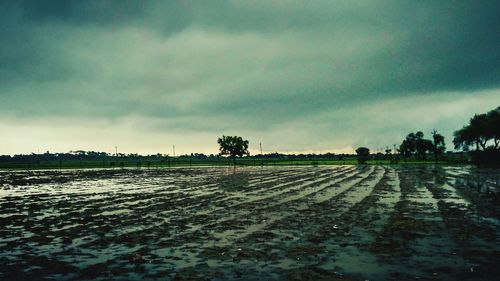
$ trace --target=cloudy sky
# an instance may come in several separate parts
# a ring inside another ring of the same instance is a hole
[[[260,141],[265,152],[351,152],[358,146],[367,146],[373,150],[398,143],[409,132],[421,130],[428,136],[433,128],[443,133],[451,149],[451,133],[465,124],[474,113],[486,112],[500,105],[500,1],[402,1],[263,0],[241,1],[218,0],[202,1],[34,1],[0,1],[0,154],[28,153],[40,151],[63,152],[79,149],[113,152],[116,144],[121,152],[170,153],[175,143],[178,154],[192,152],[217,153],[216,139],[223,134],[240,135],[250,140],[251,152],[256,153]]]

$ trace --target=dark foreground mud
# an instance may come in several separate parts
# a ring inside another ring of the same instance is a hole
[[[465,167],[403,166],[337,166],[333,167],[282,167],[202,168],[12,172],[0,171],[0,280],[498,280],[500,272],[500,180],[500,170]]]

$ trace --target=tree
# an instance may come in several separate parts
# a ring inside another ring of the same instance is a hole
[[[455,149],[459,149],[468,150],[470,146],[475,146],[476,151],[482,150],[484,151],[488,149],[495,150],[500,149],[500,107],[497,108],[484,114],[476,114],[470,119],[469,124],[465,126],[461,129],[454,132],[454,137],[453,142],[455,146]],[[491,145],[487,146],[489,142]]]
[[[218,140],[220,155],[229,155],[233,160],[233,164],[236,165],[236,157],[238,156],[240,157],[244,155],[249,155],[248,148],[249,140],[243,140],[242,137],[234,136],[223,136]]]
[[[432,131],[433,141],[433,146],[432,151],[434,155],[435,163],[439,162],[438,161],[438,157],[443,154],[446,149],[444,138],[445,137],[440,134],[438,134],[436,130],[434,130]]]
[[[490,147],[493,149],[500,149],[500,106],[495,109],[491,111],[486,114],[486,119],[487,121],[485,131],[485,135],[489,138],[493,140],[493,145]]]
[[[406,158],[410,158],[412,155],[416,155],[416,159],[420,159],[425,160],[427,152],[433,151],[433,142],[430,140],[424,138],[423,132],[419,131],[417,132],[408,134],[405,139],[402,143],[399,148],[400,153]]]
[[[360,147],[355,150],[357,154],[358,160],[358,164],[366,164],[366,162],[369,158],[369,156],[370,152],[368,148],[364,147]]]
[[[407,135],[405,139],[400,146],[399,150],[402,155],[407,158],[411,157],[414,153],[416,150],[416,137],[415,133],[411,133]]]
[[[471,117],[469,128],[471,135],[475,140],[478,145],[485,151],[486,147],[488,141],[491,137],[490,131],[489,133],[488,130],[488,119],[486,114],[476,114],[472,119]]]
[[[427,147],[429,143],[425,141],[423,132],[419,131],[415,134],[415,147],[417,159],[425,159],[425,153],[427,149]]]
[[[454,137],[453,142],[456,149],[461,149],[465,151],[469,151],[470,147],[475,147],[475,151],[470,151],[472,161],[478,164],[485,164],[500,165],[500,107],[483,114],[476,114],[469,120],[469,124],[454,132]]]
[[[476,150],[480,150],[479,149],[478,143],[476,143],[469,126],[464,126],[463,128],[458,130],[453,133],[454,137],[453,141],[454,145],[454,148],[458,150],[460,149],[464,151],[468,151],[470,147],[476,144]]]

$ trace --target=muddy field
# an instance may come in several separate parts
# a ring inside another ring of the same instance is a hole
[[[0,171],[0,280],[417,280],[500,280],[500,170],[465,167],[430,166],[353,166],[200,168],[33,171]]]

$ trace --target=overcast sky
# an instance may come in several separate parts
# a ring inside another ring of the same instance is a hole
[[[116,144],[120,152],[157,153],[172,153],[172,145],[176,144],[177,154],[194,152],[217,153],[216,138],[222,135],[239,135],[250,140],[251,152],[256,153],[261,141],[264,152],[352,152],[357,146],[366,146],[373,150],[398,143],[410,132],[421,130],[429,137],[433,128],[443,133],[451,150],[451,133],[464,125],[473,114],[488,111],[500,105],[500,1],[402,1],[263,0],[241,1],[48,1],[0,1],[0,154],[43,152],[65,152],[78,149],[113,152]]]

